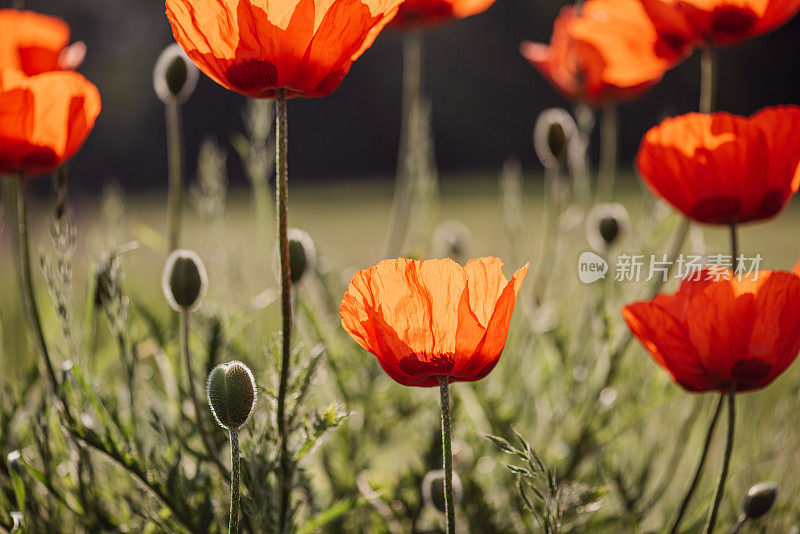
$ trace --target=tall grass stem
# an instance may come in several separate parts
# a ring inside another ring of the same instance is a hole
[[[72,421],[72,416],[58,380],[43,330],[39,311],[36,303],[31,274],[29,233],[27,184],[24,176],[20,175],[18,180],[17,197],[17,221],[18,243],[16,250],[19,270],[22,283],[22,297],[28,317],[29,325],[34,336],[36,347],[41,356],[52,391],[61,404],[68,423]]]

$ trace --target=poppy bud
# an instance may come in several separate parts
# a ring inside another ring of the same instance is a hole
[[[448,257],[454,259],[457,263],[462,263],[466,258],[471,257],[471,252],[474,242],[472,234],[467,226],[461,222],[456,220],[445,220],[434,229],[433,240],[435,253],[437,257]]]
[[[95,305],[99,307],[105,306],[110,299],[113,291],[113,284],[111,270],[112,267],[111,262],[103,262],[97,270],[95,282],[95,293],[94,295]]]
[[[759,518],[768,513],[776,501],[778,492],[778,485],[773,482],[764,482],[752,486],[747,492],[743,501],[742,510],[747,520],[754,520]]]
[[[586,218],[586,234],[588,242],[595,250],[604,251],[610,248],[620,240],[630,226],[630,219],[626,209],[621,204],[614,203],[610,204],[598,204],[591,209]]]
[[[168,258],[162,276],[162,284],[164,293],[171,307],[176,311],[197,309],[207,286],[207,275],[203,264],[198,255],[192,251],[179,249],[172,252]]]
[[[572,116],[565,110],[561,108],[550,108],[541,113],[536,122],[533,139],[536,153],[543,166],[548,169],[559,167],[566,157],[568,150],[569,144],[577,129]]]
[[[7,454],[7,465],[10,471],[15,472],[22,472],[23,470],[21,459],[21,454],[19,450],[15,450]]]
[[[181,103],[187,100],[195,89],[199,76],[199,71],[180,47],[175,43],[165,48],[157,60],[154,70],[153,79],[155,92],[160,100],[166,104],[170,102]]]
[[[298,283],[306,273],[316,268],[317,259],[314,242],[308,233],[302,230],[294,228],[290,228],[288,232],[289,246],[289,254],[291,281],[294,284]],[[279,249],[276,247],[273,254],[273,259],[276,273],[278,278],[280,278],[280,260]]]
[[[218,365],[210,373],[207,382],[207,399],[216,420],[221,426],[230,430],[238,429],[247,421],[255,405],[257,398],[255,381],[252,373],[246,365],[239,361],[234,361]]]
[[[444,470],[432,470],[427,473],[423,479],[422,484],[422,492],[424,503],[435,508],[444,514],[445,510],[444,487]],[[456,506],[461,502],[463,491],[462,484],[458,475],[454,471],[453,476],[453,493],[454,501]]]

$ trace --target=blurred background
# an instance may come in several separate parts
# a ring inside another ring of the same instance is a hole
[[[508,156],[519,158],[526,172],[541,170],[529,142],[536,115],[547,107],[568,105],[517,52],[521,40],[549,42],[553,22],[564,2],[541,0],[500,0],[485,13],[432,29],[424,35],[424,82],[433,106],[436,157],[442,177],[486,171],[493,177]],[[73,41],[82,40],[88,45],[88,55],[80,71],[100,88],[104,106],[93,134],[71,166],[71,191],[96,191],[109,181],[117,182],[127,191],[158,191],[166,188],[166,157],[163,107],[152,90],[152,67],[160,51],[173,40],[162,0],[29,0],[28,9],[61,16],[72,26]],[[387,29],[354,65],[339,89],[325,99],[294,99],[290,105],[290,173],[293,183],[368,178],[391,182],[395,170],[400,126],[400,96],[402,65],[402,34]],[[800,103],[800,76],[793,56],[800,48],[800,17],[775,32],[719,52],[719,109],[748,115],[769,104]],[[694,54],[639,100],[620,107],[621,165],[629,166],[642,134],[662,117],[696,109],[698,96],[699,54]],[[243,97],[221,88],[202,74],[198,89],[184,107],[188,176],[195,174],[198,149],[204,137],[211,135],[224,146],[242,127]],[[231,187],[246,185],[238,158],[228,159]],[[42,192],[49,186],[46,180],[35,181]]]

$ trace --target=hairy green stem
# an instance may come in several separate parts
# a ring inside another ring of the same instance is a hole
[[[449,377],[439,375],[442,430],[443,462],[444,478],[444,492],[446,523],[446,534],[455,534],[455,505],[453,489],[452,452],[451,423],[449,389]]]
[[[394,257],[400,254],[407,233],[415,180],[413,171],[414,157],[412,151],[415,144],[414,135],[414,116],[421,107],[422,87],[422,34],[418,31],[412,30],[404,35],[403,48],[403,77],[400,142],[395,187],[388,230],[381,257]]]
[[[168,253],[179,248],[183,189],[184,157],[183,135],[180,108],[180,104],[173,99],[166,103],[165,107],[167,134],[168,162],[169,170],[167,229]]]
[[[194,382],[194,375],[192,371],[191,360],[191,355],[189,347],[190,317],[190,311],[184,307],[178,313],[179,316],[180,348],[186,370],[186,376],[188,385],[188,389],[195,412],[196,424],[208,455],[212,462],[217,465],[224,477],[227,478],[229,474],[227,469],[217,455],[216,450],[210,437],[206,430],[202,414],[200,402]]]
[[[731,383],[728,387],[727,398],[728,396],[728,426],[725,451],[723,462],[719,477],[715,491],[714,498],[704,530],[704,534],[711,534],[715,526],[719,508],[724,493],[724,489],[729,469],[733,446],[735,426],[735,403],[736,383]]]
[[[722,410],[724,395],[720,395],[714,409],[705,440],[703,449],[692,481],[683,499],[677,515],[672,524],[670,531],[671,534],[675,534],[679,532],[679,528],[690,501],[699,483],[707,457],[715,428]]]
[[[234,534],[238,533],[239,527],[240,489],[240,453],[238,433],[238,428],[230,429],[231,465],[231,501],[229,527],[229,533]]]
[[[738,242],[737,227],[736,223],[731,223],[730,226],[731,250],[732,250],[732,266],[735,274],[738,270],[739,266],[738,257],[739,249]]]
[[[42,326],[40,315],[35,298],[32,281],[30,258],[30,249],[28,225],[28,202],[26,182],[25,177],[21,174],[18,181],[17,198],[17,220],[18,244],[16,248],[19,271],[22,282],[22,298],[35,341],[37,349],[41,356],[52,391],[60,403],[67,422],[72,420],[71,412],[56,374],[52,359],[48,349]]]
[[[608,104],[603,107],[602,111],[600,127],[600,157],[599,174],[596,195],[596,200],[601,201],[611,201],[613,197],[616,177],[618,150],[618,116],[616,104]]]
[[[711,113],[714,108],[716,93],[716,72],[717,68],[716,53],[713,45],[709,44],[701,48],[701,86],[699,112],[704,113]]]
[[[278,89],[275,96],[276,114],[276,189],[277,219],[281,274],[282,330],[282,353],[276,415],[279,443],[279,498],[279,533],[287,532],[291,486],[291,462],[289,456],[287,418],[285,406],[289,379],[289,370],[291,358],[292,309],[291,288],[291,278],[288,233],[288,172],[287,161],[288,143],[286,90]]]

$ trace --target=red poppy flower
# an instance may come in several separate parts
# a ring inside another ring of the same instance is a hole
[[[49,72],[29,77],[18,71],[10,70],[0,70],[0,174],[23,174],[28,177],[52,171],[75,154],[89,135],[101,107],[100,97],[96,87],[79,74],[72,72]]]
[[[447,22],[451,20],[463,18],[485,12],[496,0],[405,0],[400,6],[396,15],[390,23],[390,27],[400,30],[417,27],[431,26]]]
[[[371,45],[380,31],[393,17],[401,0],[306,0],[264,3],[253,0],[166,0],[166,8],[175,39],[202,71],[222,86],[252,98],[272,98],[276,89],[286,89],[288,97],[319,97],[328,95],[337,88],[355,60]]]
[[[648,131],[641,143],[637,158],[638,171],[652,191],[691,218],[703,223],[722,224],[738,223],[770,218],[781,210],[800,185],[798,137],[800,139],[800,108],[793,106],[780,106],[765,109],[749,118],[724,113],[706,114],[693,113],[665,120]]]
[[[503,274],[501,259],[489,257],[472,260],[463,268],[450,259],[419,261],[405,259],[385,260],[372,268],[356,273],[340,305],[343,328],[362,346],[375,355],[383,369],[395,380],[403,385],[429,387],[439,385],[438,376],[448,376],[450,382],[479,380],[488,374],[495,366],[505,345],[510,321],[521,285],[527,271],[527,265],[517,271],[509,282]]]
[[[733,44],[770,31],[784,24],[800,10],[800,0],[640,0],[654,22],[659,32],[667,39],[677,44],[700,45],[707,44],[724,45]]]
[[[19,70],[30,76],[49,71],[60,70],[72,70],[80,66],[84,58],[86,49],[83,43],[79,42],[69,46],[70,31],[68,25],[59,18],[28,11],[20,11],[13,9],[2,9],[0,13],[0,68]]]
[[[676,65],[683,57],[684,49],[673,47],[660,36],[638,0],[588,0],[580,11],[571,7],[564,7],[555,21],[550,45],[524,41],[520,48],[522,54],[567,99],[584,101],[592,105],[599,105],[606,102],[632,99],[659,81],[667,70]]]
[[[800,278],[787,272],[754,271],[738,280],[728,269],[714,271],[725,276],[719,279],[706,280],[712,271],[701,271],[699,280],[684,280],[675,295],[659,295],[649,302],[638,302],[624,307],[622,313],[630,329],[657,362],[669,372],[677,383],[687,390],[697,392],[716,390],[724,392],[732,382],[740,392],[766,387],[792,363],[800,351]]]

